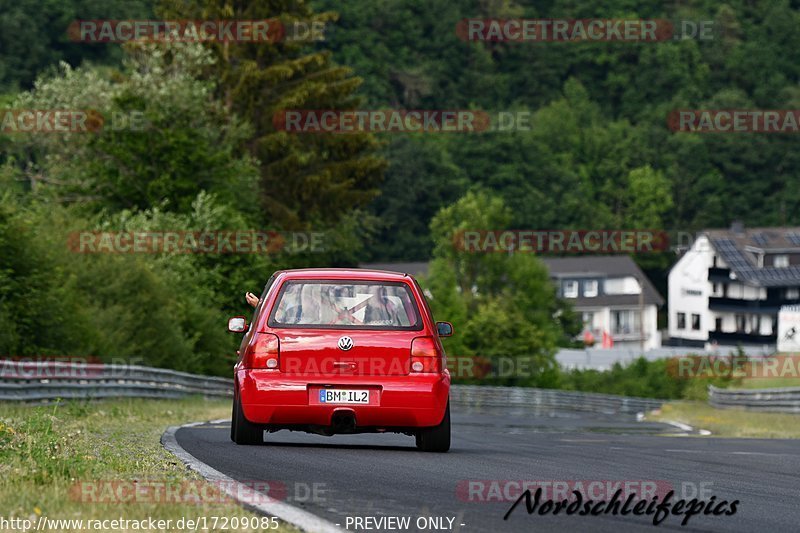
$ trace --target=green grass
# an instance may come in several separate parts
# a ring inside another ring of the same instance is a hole
[[[180,503],[161,501],[150,497],[135,503],[100,503],[83,501],[78,491],[84,482],[122,483],[130,487],[134,481],[172,487],[186,486],[208,488],[200,476],[188,470],[184,464],[161,446],[160,437],[167,426],[230,417],[230,401],[190,398],[183,400],[151,400],[129,399],[61,404],[39,407],[0,402],[0,513],[3,517],[31,518],[35,523],[42,514],[50,519],[144,519],[148,517],[177,520],[181,518],[218,517],[257,517],[231,501],[222,498],[200,503],[187,497],[180,498]],[[261,528],[228,528],[237,531],[261,531]],[[289,527],[282,523],[281,531],[289,531]],[[74,531],[63,526],[60,531]]]
[[[775,388],[800,387],[800,378],[788,377],[784,378],[746,378],[742,379],[730,388],[743,389],[762,389]]]
[[[711,431],[713,436],[724,437],[765,438],[800,438],[800,415],[777,413],[770,413],[751,411],[736,408],[724,409],[717,409],[703,402],[676,401],[667,403],[660,409],[647,414],[647,420],[660,421],[675,421],[691,425],[697,429],[705,429]]]

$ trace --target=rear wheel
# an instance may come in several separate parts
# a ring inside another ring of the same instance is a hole
[[[231,425],[231,439],[237,444],[244,445],[264,444],[263,436],[264,428],[260,425],[252,423],[245,418],[238,395],[234,397]]]
[[[450,416],[449,401],[448,401],[443,420],[439,425],[429,428],[425,428],[421,429],[416,432],[416,445],[420,450],[428,452],[447,452],[450,447]]]

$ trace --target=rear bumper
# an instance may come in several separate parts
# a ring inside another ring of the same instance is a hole
[[[334,411],[349,410],[354,414],[357,428],[407,428],[436,426],[442,421],[449,397],[450,379],[449,374],[423,374],[404,376],[312,376],[292,376],[268,370],[237,369],[236,374],[237,393],[245,416],[250,422],[280,426],[303,425],[329,427]],[[377,404],[364,405],[338,404],[333,405],[315,404],[309,391],[316,388],[330,386],[340,388],[363,388],[376,391]]]

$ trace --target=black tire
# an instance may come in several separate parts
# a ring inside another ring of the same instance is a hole
[[[264,440],[263,437],[264,427],[260,425],[252,423],[245,418],[238,396],[235,396],[233,404],[231,427],[231,438],[237,445],[254,445],[263,444]]]
[[[230,432],[230,440],[235,441],[236,416],[236,399],[235,397],[232,403],[231,427]]]
[[[416,434],[416,446],[421,450],[427,452],[437,452],[441,453],[446,452],[450,449],[451,431],[449,401],[448,402],[442,422],[438,425],[433,427],[420,429]]]

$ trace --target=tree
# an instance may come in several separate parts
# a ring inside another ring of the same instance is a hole
[[[91,20],[96,19],[149,19],[152,14],[149,0],[105,0],[101,2],[82,0],[0,0],[0,13],[4,14],[0,20],[0,92],[30,89],[37,77],[62,61],[74,67],[86,63],[118,65],[123,55],[119,46],[112,44],[90,44],[70,41],[68,26],[77,19]]]
[[[429,226],[432,218],[442,206],[451,204],[464,194],[468,184],[464,171],[452,157],[446,146],[446,140],[427,137],[423,135],[398,136],[391,140],[384,153],[390,163],[379,196],[370,204],[369,209],[378,219],[380,230],[376,235],[370,258],[375,261],[389,261],[393,260],[416,261],[426,260],[430,257],[434,244],[429,231]]]
[[[333,64],[330,52],[317,50],[306,44],[285,39],[274,43],[206,43],[217,61],[207,73],[209,79],[218,81],[218,93],[232,112],[247,119],[254,126],[254,133],[248,144],[250,152],[260,163],[260,195],[264,219],[286,229],[306,228],[311,224],[334,224],[351,210],[367,204],[377,193],[385,162],[375,154],[379,141],[370,133],[339,134],[291,133],[275,129],[276,113],[296,109],[319,110],[327,109],[350,110],[357,108],[358,100],[353,94],[362,81],[351,75],[351,69]],[[316,15],[305,1],[264,2],[255,0],[233,4],[219,0],[196,0],[188,4],[183,1],[161,0],[156,11],[164,17],[194,17],[206,19],[278,19],[285,24],[316,21],[329,22],[335,17],[330,13]]]
[[[448,349],[457,356],[474,355],[487,358],[499,369],[513,367],[518,371],[492,379],[494,383],[553,385],[556,379],[555,351],[557,346],[565,344],[580,331],[580,324],[568,305],[557,298],[546,268],[535,256],[523,253],[507,254],[468,251],[458,246],[457,238],[463,230],[483,230],[494,231],[506,229],[511,215],[500,198],[481,191],[471,191],[452,205],[442,209],[433,219],[430,229],[437,239],[430,275],[424,282],[432,294],[431,303],[435,316],[451,320],[461,335],[447,341]]]
[[[256,211],[250,198],[256,193],[257,172],[253,159],[240,148],[250,133],[248,126],[226,112],[221,103],[213,98],[213,84],[197,79],[200,71],[210,66],[214,59],[199,44],[173,43],[169,48],[158,44],[130,45],[124,71],[115,74],[103,69],[88,67],[72,68],[63,63],[58,76],[41,78],[33,90],[18,96],[15,106],[20,108],[89,110],[102,121],[99,130],[61,135],[31,135],[19,138],[15,149],[32,163],[25,168],[32,185],[41,184],[62,201],[79,203],[95,210],[143,209],[157,204],[179,212],[188,212],[199,189],[214,192],[228,201]]]

